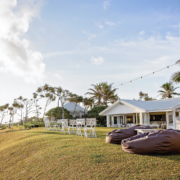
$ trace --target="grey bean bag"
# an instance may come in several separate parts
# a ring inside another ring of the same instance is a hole
[[[137,129],[153,129],[149,126],[145,126],[137,125],[132,127],[124,129],[118,129],[117,131],[117,129],[113,131],[108,133],[106,137],[106,143],[122,144],[121,143],[121,141],[124,139],[126,139],[133,136],[137,135],[137,131],[134,130]]]
[[[141,154],[167,154],[180,153],[180,131],[171,129],[166,129],[168,130],[160,130],[156,132],[147,133],[139,135],[123,140],[121,145],[123,150],[126,152],[130,153]]]

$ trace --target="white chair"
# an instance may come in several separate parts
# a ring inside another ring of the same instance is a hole
[[[69,134],[68,127],[68,119],[61,119],[62,127],[62,132],[64,133],[68,132]],[[66,131],[66,129],[67,129],[67,130]]]
[[[77,129],[76,124],[76,120],[70,120],[69,123],[68,130],[69,134],[76,134]]]
[[[84,128],[84,133],[86,137],[86,138],[91,137],[97,137],[95,131],[96,121],[97,120],[93,118],[91,119],[87,119],[86,122],[86,126]]]
[[[49,118],[47,116],[45,119],[44,117],[45,129],[46,130],[51,130],[50,121],[49,123]]]
[[[57,119],[57,123],[56,124],[58,128],[58,130],[62,131],[62,129],[60,129],[62,123],[61,119]]]
[[[84,126],[85,128],[85,119],[76,119],[77,133],[76,134],[80,136],[84,135],[84,132],[83,134],[81,130]]]
[[[57,130],[56,126],[57,127],[59,126],[57,125],[54,117],[51,117],[51,127],[55,128],[54,129],[52,130],[57,131]]]

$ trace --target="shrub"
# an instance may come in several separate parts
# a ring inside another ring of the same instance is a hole
[[[106,126],[106,117],[104,116],[99,116],[99,113],[103,111],[103,110],[107,108],[106,106],[95,106],[89,111],[88,112],[88,118],[96,118],[97,120],[97,124],[101,125],[102,126]]]
[[[33,122],[29,122],[25,124],[24,125],[25,128],[29,128],[30,129],[34,127],[44,127],[45,126],[44,122],[32,121]]]
[[[57,107],[55,108],[53,108],[48,111],[45,115],[51,117],[51,116],[56,118],[57,119],[62,119],[62,109],[60,106],[59,108]],[[72,115],[70,115],[70,112],[66,109],[64,107],[64,113],[65,111],[64,118],[67,119],[72,119]]]

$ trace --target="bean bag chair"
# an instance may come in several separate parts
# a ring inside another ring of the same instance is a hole
[[[138,135],[123,140],[121,145],[123,150],[126,152],[130,153],[141,154],[169,154],[180,153],[180,131],[178,130],[168,129],[166,130],[160,130],[156,132],[152,132]]]
[[[121,141],[124,139],[137,135],[137,131],[134,129],[153,129],[149,126],[145,126],[137,125],[129,128],[123,129],[117,129],[113,131],[108,133],[106,137],[106,143],[108,143],[121,144]]]

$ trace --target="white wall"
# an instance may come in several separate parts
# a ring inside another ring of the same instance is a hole
[[[140,110],[135,108],[133,108],[124,104],[119,104],[121,103],[118,104],[110,109],[103,114],[107,115],[120,114],[124,114],[133,113],[140,112]]]

